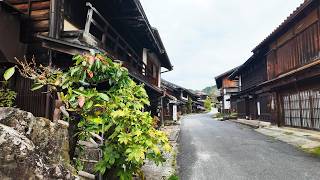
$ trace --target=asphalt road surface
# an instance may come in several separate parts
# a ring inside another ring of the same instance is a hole
[[[179,142],[178,165],[178,170],[181,180],[274,180],[320,180],[320,159],[312,156],[288,144],[278,141],[273,138],[265,136],[256,132],[252,129],[246,126],[227,121],[223,122],[217,121],[212,118],[210,114],[201,114],[199,115],[190,115],[182,120]]]

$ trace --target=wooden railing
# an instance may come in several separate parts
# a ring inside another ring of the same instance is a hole
[[[152,70],[148,69],[146,64],[141,59],[142,55],[140,56],[136,52],[129,44],[111,25],[95,7],[93,7],[91,3],[87,2],[86,5],[88,8],[87,19],[85,24],[85,28],[83,32],[83,37],[86,42],[92,46],[96,46],[109,52],[113,56],[117,59],[125,62],[125,66],[130,70],[128,71],[133,71],[138,74],[148,82],[152,84],[157,85],[157,79],[152,77]],[[95,30],[93,33],[93,29]]]
[[[140,58],[140,57],[135,51],[121,36],[110,24],[98,11],[97,9],[92,6],[92,4],[87,2],[86,5],[89,9],[88,8],[87,18],[84,31],[84,36],[88,37],[94,40],[93,44],[94,43],[96,42],[99,46],[106,50],[110,50],[111,51],[118,56],[128,56],[129,58],[137,63],[142,64],[142,62],[139,62]],[[91,33],[92,27],[94,27],[99,31],[95,34]],[[123,51],[124,55],[118,54],[119,51]],[[101,33],[101,37],[100,38],[98,34],[97,33]]]

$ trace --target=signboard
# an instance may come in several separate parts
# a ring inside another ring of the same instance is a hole
[[[177,105],[173,105],[172,114],[173,112],[172,117],[173,115],[173,121],[177,121],[178,120],[177,111]]]
[[[230,96],[231,95],[224,95],[224,109],[227,110],[231,109]]]
[[[259,117],[261,115],[260,102],[257,102],[257,110]]]

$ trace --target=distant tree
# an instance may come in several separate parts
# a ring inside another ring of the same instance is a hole
[[[208,96],[204,102],[205,109],[208,111],[211,111],[212,107],[212,99]]]
[[[192,113],[192,100],[189,96],[187,104],[187,112],[188,114]]]
[[[215,86],[210,86],[203,89],[202,92],[203,92],[209,95],[213,94],[216,95],[218,91],[217,86],[216,88],[216,84]]]

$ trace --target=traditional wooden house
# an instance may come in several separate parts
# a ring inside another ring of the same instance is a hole
[[[241,114],[245,113],[249,114],[247,111],[259,117],[252,117],[270,121],[279,125],[289,126],[320,130],[320,88],[319,84],[320,80],[320,24],[319,20],[320,16],[320,5],[319,1],[313,0],[306,0],[275,30],[253,50],[254,55],[231,77],[238,75],[240,76],[242,86],[239,95],[239,107],[248,107],[248,109],[239,109]]]
[[[271,121],[270,98],[270,93],[261,91],[261,87],[259,85],[267,80],[267,75],[266,60],[264,56],[260,54],[255,54],[249,58],[246,62],[230,75],[229,78],[232,79],[236,78],[239,82],[239,93],[233,96],[237,105],[237,109],[238,117],[248,119],[258,119],[266,121]]]
[[[236,78],[230,79],[229,76],[238,69],[236,68],[235,68],[220,75],[215,78],[216,84],[219,91],[219,95],[217,98],[219,102],[220,106],[219,112],[223,113],[227,113],[236,112],[237,108],[236,102],[233,97],[235,95],[239,92],[239,80]]]
[[[163,102],[164,116],[165,120],[175,120],[180,116],[184,114],[188,113],[187,107],[189,102],[191,102],[192,110],[190,111],[194,112],[198,112],[201,107],[203,107],[199,101],[200,96],[194,93],[187,89],[167,81],[162,79],[161,82],[161,86],[162,88],[165,92],[165,96]]]
[[[199,106],[198,105],[197,110],[198,112],[202,112],[206,111],[205,106],[205,102],[208,97],[210,97],[209,95],[201,91],[198,91],[194,93],[198,96],[197,103]]]
[[[165,68],[170,71],[172,66],[157,30],[151,26],[139,1],[135,0],[120,1],[116,0],[97,0],[93,1],[81,0],[6,0],[5,2],[24,14],[28,17],[22,22],[21,33],[20,37],[22,42],[27,45],[26,54],[29,58],[34,55],[38,63],[52,65],[64,69],[72,64],[71,57],[76,54],[87,53],[91,50],[99,52],[106,53],[114,58],[123,62],[124,66],[128,68],[131,76],[139,83],[144,83],[151,102],[151,106],[145,109],[149,111],[154,115],[159,115],[160,100],[163,95],[160,85],[161,68]],[[51,117],[54,103],[54,97],[48,94],[47,95],[36,92],[30,92],[31,81],[19,78],[16,82],[16,91],[18,92],[17,103],[18,106],[39,116]]]

